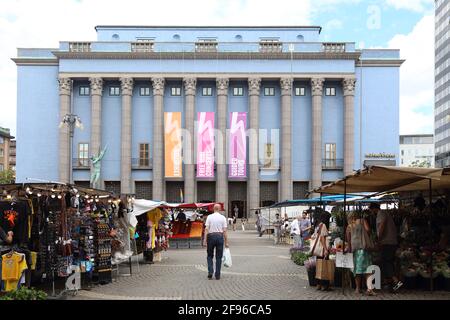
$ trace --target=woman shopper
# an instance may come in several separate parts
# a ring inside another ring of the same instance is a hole
[[[329,252],[329,246],[327,238],[328,236],[328,230],[325,223],[325,216],[319,216],[317,220],[317,226],[314,233],[312,237],[313,241],[311,247],[311,254],[316,256],[316,265],[320,263],[325,265],[325,261],[328,260]],[[330,291],[330,279],[323,279],[323,275],[316,272],[317,284],[317,290]],[[322,259],[323,261],[318,262]]]
[[[355,277],[356,290],[354,291],[358,294],[362,293],[362,279],[364,278],[366,282],[369,275],[367,271],[368,268],[372,263],[371,255],[369,251],[373,246],[370,237],[370,228],[367,220],[359,216],[353,212],[349,218],[348,238],[350,246],[350,250],[353,254],[354,266],[353,272]],[[376,295],[374,291],[370,288],[367,288],[366,294],[370,296]]]

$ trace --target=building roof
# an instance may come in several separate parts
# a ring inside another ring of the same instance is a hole
[[[161,25],[157,26],[131,25],[98,25],[95,28],[96,32],[98,28],[109,28],[113,29],[120,28],[126,29],[145,28],[150,29],[154,28],[155,29],[159,28],[178,29],[190,29],[194,28],[199,29],[258,29],[319,29],[319,34],[323,28],[320,26],[172,26],[174,25],[165,26]]]
[[[10,133],[10,129],[0,127],[0,136],[6,138],[13,139],[16,137],[11,136]]]
[[[411,134],[407,135],[400,135],[400,137],[432,137],[435,135],[433,134]]]

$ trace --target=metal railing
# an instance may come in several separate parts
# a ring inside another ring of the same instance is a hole
[[[91,52],[91,42],[70,42],[69,45],[69,51],[72,52]]]
[[[132,158],[131,164],[133,169],[151,169],[152,167],[152,163],[153,163],[151,158],[145,159],[136,158]]]
[[[322,44],[323,48],[323,52],[330,53],[342,53],[346,52],[346,47],[345,43],[324,43]]]
[[[344,167],[344,160],[342,159],[323,159],[322,162],[322,169],[325,170],[342,170]]]
[[[131,45],[131,51],[134,52],[154,52],[154,43],[149,41],[141,41],[137,42],[132,42]]]
[[[74,169],[89,169],[90,167],[90,160],[87,158],[73,158],[72,163]]]

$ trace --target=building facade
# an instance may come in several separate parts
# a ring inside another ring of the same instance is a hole
[[[11,151],[12,139],[14,139],[14,137],[10,135],[10,129],[8,129],[0,127],[0,172],[3,171],[9,170],[11,168],[10,164],[11,158]],[[15,146],[15,141],[14,144]]]
[[[450,166],[450,78],[450,2],[446,0],[435,0],[435,151],[436,155],[435,158],[437,167],[446,167]]]
[[[354,43],[328,43],[320,41],[321,27],[182,27],[96,26],[97,41],[77,42],[61,42],[58,49],[19,49],[15,60],[18,70],[18,100],[17,135],[21,142],[17,149],[17,181],[23,181],[28,177],[69,182],[73,171],[73,181],[88,186],[92,170],[89,157],[107,148],[101,164],[101,186],[118,193],[135,195],[143,198],[175,202],[214,201],[224,202],[228,210],[238,205],[240,215],[246,215],[252,209],[281,200],[305,197],[306,191],[342,177],[363,166],[385,161],[376,154],[392,154],[391,164],[398,164],[399,108],[399,68],[403,62],[397,50],[357,50]],[[209,124],[214,130],[214,160],[198,165],[206,154],[200,152],[199,129],[202,117],[211,117]],[[68,126],[57,127],[66,114],[77,114],[84,126],[84,130],[75,129],[72,142]],[[210,175],[201,175],[208,166]],[[182,140],[178,139],[178,129],[182,130]]]
[[[419,135],[400,135],[400,166],[408,167],[413,166],[419,166],[423,167],[434,168],[435,164],[434,143],[433,134],[423,134]]]

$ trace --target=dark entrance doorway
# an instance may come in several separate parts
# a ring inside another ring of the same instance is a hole
[[[235,205],[238,209],[239,210],[237,218],[247,218],[247,183],[244,181],[233,181],[229,183],[229,194],[228,213],[228,217],[231,217],[234,212]]]
[[[229,215],[230,216],[231,216],[235,213],[235,209],[236,207],[238,211],[237,215],[237,218],[245,218],[246,216],[246,201],[234,200],[236,201],[230,201],[230,205],[231,211]]]

